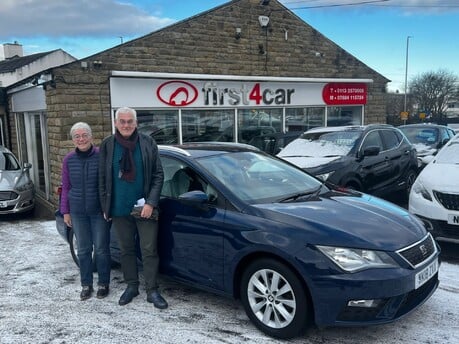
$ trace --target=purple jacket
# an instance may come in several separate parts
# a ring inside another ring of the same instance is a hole
[[[102,213],[99,199],[98,188],[98,180],[99,148],[92,146],[89,154],[78,152],[75,150],[67,154],[64,158],[62,168],[62,189],[60,205],[60,210],[62,214],[66,214],[71,213],[83,215],[90,215]]]

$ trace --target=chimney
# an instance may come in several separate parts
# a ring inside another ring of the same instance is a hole
[[[0,61],[1,61],[15,57],[23,57],[23,46],[16,41],[13,43],[7,43],[0,45]]]

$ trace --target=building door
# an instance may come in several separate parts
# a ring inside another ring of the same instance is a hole
[[[35,184],[36,192],[46,199],[49,198],[50,181],[49,180],[49,162],[47,158],[49,156],[48,147],[46,143],[48,140],[46,126],[46,114],[43,112],[26,112],[24,115],[24,130],[26,146],[21,149],[26,152],[25,159],[32,164],[31,177]]]

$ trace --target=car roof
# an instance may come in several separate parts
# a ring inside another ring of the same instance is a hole
[[[225,142],[192,142],[187,143],[172,145],[158,145],[159,151],[162,152],[168,152],[173,153],[184,156],[200,157],[213,155],[220,154],[223,152],[245,152],[249,151],[258,152],[262,152],[261,150],[251,145],[241,143]]]
[[[318,127],[310,129],[304,133],[316,133],[325,132],[346,131],[364,131],[368,129],[375,128],[394,128],[394,126],[387,124],[369,124],[365,125],[358,125],[338,126]]]
[[[438,128],[447,128],[447,126],[437,124],[433,123],[414,123],[416,124],[411,124],[401,125],[397,127],[401,129],[406,128],[419,128],[427,127]]]

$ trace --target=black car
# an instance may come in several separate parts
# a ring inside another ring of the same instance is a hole
[[[455,134],[455,131],[451,128],[446,126],[428,123],[421,123],[417,124],[413,124],[403,125],[398,127],[413,145],[417,152],[419,168],[423,168],[428,162],[423,162],[423,158],[427,156],[435,156],[440,148],[444,146]]]
[[[418,168],[416,151],[404,134],[398,129],[390,125],[380,124],[361,126],[348,126],[315,128],[307,131],[283,149],[278,156],[302,168],[308,172],[320,178],[336,185],[361,191],[371,194],[381,196],[401,191],[408,197],[410,189],[416,178]]]

